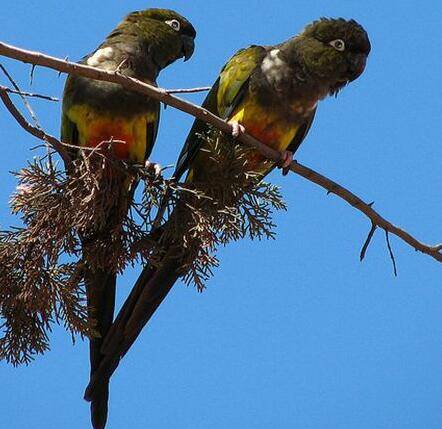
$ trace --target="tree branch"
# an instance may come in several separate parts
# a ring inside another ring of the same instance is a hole
[[[23,62],[46,67],[65,73],[84,76],[89,78],[116,83],[129,90],[139,92],[191,115],[203,121],[228,134],[232,134],[232,126],[222,119],[203,108],[185,100],[170,94],[168,91],[129,77],[124,76],[117,72],[109,72],[45,55],[41,53],[25,50],[9,45],[0,42],[0,55],[15,59]],[[320,186],[329,192],[338,196],[370,219],[372,225],[382,228],[387,232],[395,235],[417,250],[430,256],[436,260],[442,263],[442,244],[433,246],[422,243],[404,230],[396,226],[384,218],[368,204],[351,192],[330,179],[295,161],[290,166],[291,171]],[[262,155],[275,162],[281,161],[281,154],[247,134],[242,134],[238,137],[239,141],[258,150]],[[0,97],[11,112],[11,102],[5,91],[0,91]],[[36,137],[43,139],[49,137],[44,133],[37,135],[35,130],[25,126],[19,121],[24,128]],[[18,120],[16,114],[12,115]]]
[[[212,88],[210,87],[198,87],[194,88],[190,88],[170,89],[166,89],[165,91],[170,94],[175,94],[192,93],[205,92],[210,90]]]

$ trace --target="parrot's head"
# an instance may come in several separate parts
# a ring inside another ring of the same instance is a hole
[[[135,35],[143,41],[158,68],[162,69],[176,60],[183,57],[185,62],[192,56],[194,49],[194,40],[196,36],[196,31],[190,22],[185,18],[171,9],[153,9],[133,12],[126,17],[116,30],[125,31],[131,34]]]
[[[353,20],[323,18],[308,25],[297,39],[299,41],[297,51],[302,57],[304,65],[310,74],[319,78],[328,85],[330,94],[335,94],[348,83],[358,78],[364,70],[371,47],[367,33],[361,25]]]

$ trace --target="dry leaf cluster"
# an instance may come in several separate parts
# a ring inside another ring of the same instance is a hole
[[[159,250],[168,249],[175,245],[177,252],[173,254],[179,258],[185,282],[196,286],[199,292],[203,290],[206,282],[212,275],[213,268],[219,265],[215,253],[219,246],[247,237],[251,239],[274,238],[274,224],[271,216],[273,210],[286,210],[278,187],[262,181],[260,177],[248,169],[247,162],[251,149],[233,143],[228,145],[220,141],[226,137],[218,132],[212,132],[207,135],[199,137],[206,139],[206,146],[212,160],[210,180],[199,183],[193,181],[192,186],[181,184],[179,196],[174,199],[174,209],[163,228]],[[151,255],[151,261],[161,261],[161,256]]]
[[[216,251],[219,246],[248,236],[253,239],[270,238],[274,236],[271,214],[273,209],[285,209],[278,188],[263,182],[247,170],[245,161],[247,150],[232,143],[229,150],[221,149],[218,137],[205,136],[212,159],[217,168],[210,183],[177,183],[156,174],[152,168],[114,160],[108,147],[114,142],[107,142],[93,151],[81,150],[70,172],[57,168],[50,157],[37,158],[16,174],[19,183],[11,201],[11,211],[21,218],[22,227],[0,232],[0,357],[15,365],[29,362],[35,354],[42,353],[49,348],[49,334],[53,323],[63,324],[73,337],[77,334],[89,336],[94,335],[94,321],[88,319],[83,276],[85,267],[122,273],[126,266],[137,262],[159,264],[167,249],[175,247],[182,266],[182,275],[187,283],[193,283],[200,292],[217,264]],[[142,185],[140,196],[134,192],[138,182]]]

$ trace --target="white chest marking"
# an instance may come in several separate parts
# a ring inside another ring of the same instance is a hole
[[[261,65],[261,69],[264,74],[269,82],[276,85],[283,79],[287,77],[288,69],[287,64],[281,59],[279,54],[281,50],[277,49],[274,49],[268,53],[264,59]]]
[[[101,65],[105,62],[112,59],[114,55],[114,51],[112,47],[106,47],[96,51],[87,61],[87,64],[90,66],[97,67]]]

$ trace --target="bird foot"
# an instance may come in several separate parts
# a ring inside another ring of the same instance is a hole
[[[234,138],[238,138],[240,135],[245,133],[245,127],[238,122],[236,121],[231,121],[227,122],[232,126],[232,135]]]
[[[162,171],[161,165],[157,163],[149,162],[151,161],[147,160],[145,162],[145,168],[148,170],[153,172],[156,177],[158,177],[161,175]]]
[[[290,169],[290,165],[293,161],[293,152],[285,150],[281,152],[281,159],[278,165],[278,167],[282,169],[282,173],[285,177]]]
[[[118,74],[122,72],[123,68],[127,68],[129,64],[129,58],[127,57],[125,57],[118,65],[116,69],[115,70],[115,74]]]

